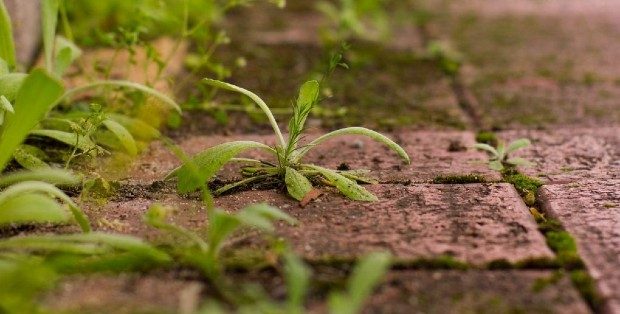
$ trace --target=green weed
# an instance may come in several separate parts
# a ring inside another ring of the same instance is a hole
[[[494,147],[488,144],[482,143],[478,143],[474,145],[475,148],[486,151],[489,155],[489,159],[488,164],[490,169],[498,171],[501,171],[513,169],[519,166],[526,166],[532,164],[528,161],[519,157],[509,157],[510,154],[518,150],[522,149],[531,145],[530,139],[521,138],[512,142],[507,146],[502,142],[498,143],[497,147]]]
[[[193,175],[187,164],[180,167],[171,172],[167,178],[178,177],[178,190],[183,193],[194,191],[211,178],[227,163],[231,161],[254,164],[243,168],[243,173],[247,178],[238,182],[224,186],[213,193],[220,194],[234,188],[270,178],[277,178],[286,184],[289,195],[300,201],[313,190],[313,186],[309,178],[320,178],[339,189],[344,195],[354,200],[367,201],[376,201],[376,197],[358,184],[357,181],[369,181],[354,171],[335,171],[311,164],[305,164],[300,161],[312,149],[327,140],[342,135],[363,135],[385,144],[394,151],[408,163],[409,158],[406,152],[396,143],[379,133],[365,128],[357,127],[344,128],[324,135],[303,146],[299,146],[299,142],[302,136],[306,119],[314,104],[318,101],[319,93],[319,83],[315,81],[308,81],[300,88],[299,95],[294,106],[294,113],[289,123],[289,131],[288,140],[285,139],[270,109],[260,97],[249,91],[231,84],[215,80],[205,79],[206,83],[222,89],[238,92],[249,97],[261,108],[266,115],[275,133],[278,143],[274,148],[261,143],[250,141],[241,141],[224,143],[211,148],[196,155],[192,160],[198,169],[198,176]],[[235,158],[239,153],[250,149],[260,149],[270,153],[276,158],[277,164],[246,158]]]

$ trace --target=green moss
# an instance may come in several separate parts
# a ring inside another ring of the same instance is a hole
[[[402,268],[413,269],[450,269],[465,270],[471,267],[466,263],[458,260],[451,256],[445,255],[434,258],[422,258],[414,260],[408,261],[395,261],[393,266]]]
[[[567,231],[550,231],[545,234],[548,246],[555,252],[559,263],[566,269],[578,269],[584,266],[578,254],[576,243],[572,236]]]
[[[440,175],[434,178],[433,181],[434,184],[458,184],[479,183],[485,183],[486,179],[482,175],[474,174],[466,174],[464,175]]]
[[[600,308],[602,303],[602,297],[598,293],[593,278],[584,270],[575,270],[570,273],[570,277],[573,284],[582,296],[595,311]]]
[[[557,284],[564,276],[564,272],[560,271],[558,271],[546,277],[537,278],[532,288],[533,291],[537,293],[541,292],[548,287]]]
[[[475,139],[477,143],[483,143],[496,147],[498,143],[498,140],[496,134],[492,132],[488,131],[481,131],[476,134],[476,138]]]
[[[518,173],[513,173],[509,174],[504,174],[503,178],[505,182],[510,183],[515,186],[515,187],[519,192],[522,196],[531,193],[535,194],[539,187],[540,187],[544,184],[540,180]]]

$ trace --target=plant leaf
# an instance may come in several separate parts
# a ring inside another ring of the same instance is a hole
[[[73,43],[67,39],[61,36],[56,36],[55,59],[55,65],[54,72],[58,77],[62,77],[62,76],[75,60],[76,60],[81,56],[82,52],[80,48]]]
[[[349,278],[347,287],[349,299],[348,305],[351,309],[351,313],[358,313],[363,308],[364,302],[371,294],[374,289],[379,283],[389,268],[391,263],[391,256],[387,253],[371,253],[358,262]]]
[[[122,125],[115,121],[110,119],[107,119],[102,122],[105,127],[113,133],[118,139],[125,149],[128,154],[135,157],[138,153],[138,149],[135,140],[128,130]]]
[[[509,154],[518,150],[526,147],[531,145],[531,141],[530,140],[525,138],[521,138],[511,142],[506,150],[506,154]]]
[[[499,156],[499,155],[496,149],[493,147],[487,144],[483,143],[476,143],[473,147],[477,149],[482,150],[489,152],[492,156],[496,157]]]
[[[39,169],[32,171],[19,171],[4,175],[0,177],[0,187],[8,186],[17,183],[27,181],[41,181],[56,185],[71,186],[79,185],[80,181],[77,177],[67,170],[47,168],[45,169]]]
[[[51,198],[42,194],[34,193],[24,194],[13,197],[6,200],[0,204],[0,225],[30,223],[63,223],[68,221],[70,216],[67,210],[63,208],[55,201]]]
[[[304,301],[309,287],[311,271],[308,266],[304,264],[300,258],[291,252],[284,253],[284,270],[288,296],[287,298],[289,313],[303,313],[304,306]]]
[[[134,138],[141,140],[151,140],[157,138],[159,138],[161,134],[158,129],[155,128],[149,124],[139,119],[133,118],[120,114],[115,114],[113,113],[109,115],[110,119],[117,122],[123,126],[131,133]]]
[[[294,198],[299,201],[303,200],[306,195],[313,189],[311,182],[303,175],[294,169],[286,166],[285,181],[288,193]]]
[[[533,164],[527,160],[523,158],[518,157],[514,157],[507,160],[506,163],[517,166],[529,166]]]
[[[235,215],[239,221],[245,225],[257,228],[267,232],[273,232],[274,228],[272,222],[276,220],[283,220],[290,224],[295,224],[296,220],[291,217],[277,208],[264,204],[252,204],[254,205],[247,206]]]
[[[408,163],[410,163],[410,159],[408,155],[403,148],[390,139],[383,135],[375,131],[366,128],[360,127],[350,127],[334,131],[324,135],[314,140],[308,144],[306,148],[302,149],[295,159],[295,162],[299,160],[309,151],[316,146],[329,139],[335,137],[343,135],[359,135],[366,136],[376,141],[384,144],[394,151],[404,160]]]
[[[4,3],[4,0],[0,1],[0,58],[4,60],[7,64],[9,68],[13,68],[16,64],[15,49],[11,19]]]
[[[210,179],[231,159],[246,150],[257,148],[267,150],[273,153],[273,149],[266,145],[261,143],[250,141],[235,141],[221,144],[208,149],[198,154],[190,160],[195,167],[186,163],[182,166],[172,171],[166,178],[174,176],[178,177],[178,190],[182,193],[186,193],[194,191],[198,189]],[[193,168],[198,172],[194,173]]]
[[[33,170],[49,168],[49,166],[43,161],[29,151],[23,148],[23,144],[22,146],[16,149],[13,155],[14,160],[24,168],[29,170]]]
[[[313,165],[304,165],[307,167],[318,171],[328,180],[335,185],[337,189],[350,199],[360,201],[367,201],[371,202],[379,200],[377,197],[355,182],[332,170]]]
[[[73,133],[55,130],[33,130],[30,134],[32,135],[46,137],[50,138],[70,146],[75,147],[79,149],[84,152],[91,152],[97,150],[97,146],[91,139],[76,133]]]
[[[41,2],[42,24],[43,40],[45,60],[45,65],[49,72],[56,73],[53,62],[54,50],[54,43],[55,39],[58,16],[59,4],[59,0],[42,0]]]
[[[7,100],[11,102],[15,100],[17,96],[19,90],[28,75],[21,73],[8,73],[10,74],[0,75],[0,95],[5,96]]]
[[[11,158],[14,151],[21,144],[28,134],[51,108],[62,93],[63,89],[61,83],[50,76],[43,70],[35,69],[28,75],[18,91],[14,105],[15,113],[6,117],[5,123],[0,134],[0,171],[2,171]]]
[[[504,166],[503,166],[501,161],[497,160],[491,160],[489,163],[489,167],[491,170],[500,171],[504,169]]]
[[[210,213],[209,218],[208,241],[210,250],[214,253],[217,253],[221,247],[222,242],[231,234],[238,228],[241,223],[238,218],[227,213],[219,209],[215,209]]]

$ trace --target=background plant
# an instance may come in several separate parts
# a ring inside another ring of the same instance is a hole
[[[523,166],[530,165],[530,162],[520,157],[510,157],[510,154],[531,145],[530,139],[521,138],[509,143],[507,147],[502,141],[498,143],[497,147],[494,147],[488,144],[482,143],[478,143],[474,145],[475,148],[486,151],[489,155],[489,159],[488,164],[490,169],[498,171],[508,171],[513,169],[518,166]]]

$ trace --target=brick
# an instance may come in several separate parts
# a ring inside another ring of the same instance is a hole
[[[283,193],[275,191],[251,191],[232,194],[215,199],[219,207],[236,210],[243,204],[262,202],[274,205],[284,210],[300,221],[300,226],[281,225],[278,233],[292,242],[296,251],[307,259],[353,258],[377,250],[389,250],[397,257],[404,260],[429,259],[447,255],[475,265],[481,265],[498,260],[516,262],[529,259],[553,257],[528,210],[512,186],[504,184],[430,185],[423,184],[410,186],[394,185],[382,185],[368,186],[369,190],[377,195],[380,200],[374,203],[352,202],[339,195],[329,193],[303,208]]]
[[[583,259],[591,275],[596,281],[601,295],[606,301],[607,313],[620,313],[620,179],[608,179],[606,180],[585,180],[578,183],[545,185],[540,192],[540,197],[545,211],[560,221],[564,226],[576,239],[580,255]]]

